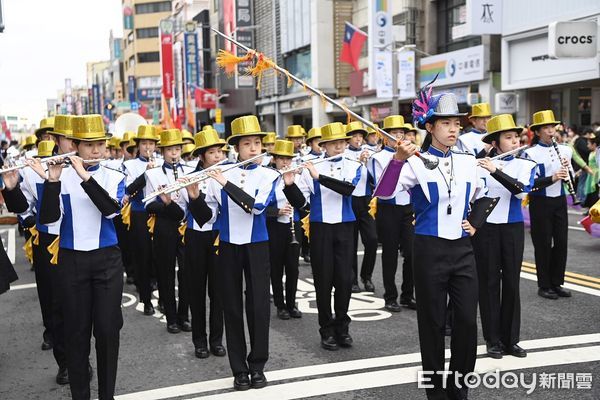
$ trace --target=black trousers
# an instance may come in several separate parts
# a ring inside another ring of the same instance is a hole
[[[535,196],[530,196],[529,206],[531,225],[531,236],[534,248],[538,284],[539,288],[548,288],[563,285],[567,258],[568,225],[567,205],[565,196],[555,198]]]
[[[152,272],[152,265],[153,261],[152,252],[152,239],[147,227],[148,215],[145,211],[131,211],[131,218],[130,237],[133,250],[133,260],[135,267],[135,281],[140,297],[140,302],[146,304],[150,304],[151,298],[151,291],[150,280]]]
[[[51,256],[47,249],[57,236],[39,231],[39,245],[33,245],[33,254],[35,266],[35,272],[38,295],[42,311],[43,322],[45,327],[44,338],[53,342],[53,354],[59,368],[67,367],[66,360],[64,333],[64,324],[62,307],[60,297],[61,294],[59,276],[57,265],[50,264]]]
[[[311,263],[316,295],[320,333],[324,337],[347,333],[351,318],[347,315],[351,294],[352,283],[354,278],[352,269],[354,222],[330,224],[311,222],[310,229]],[[332,288],[335,288],[334,297],[334,303],[335,319],[332,315],[331,302]]]
[[[449,294],[453,310],[453,323],[451,341],[451,355],[449,371],[465,374],[473,371],[476,359],[477,331],[476,319],[478,295],[477,284],[477,272],[470,238],[466,237],[456,240],[448,240],[432,236],[414,235],[414,255],[413,262],[416,294],[418,327],[423,371],[444,371],[444,351],[445,347],[444,330],[446,322],[447,296]],[[446,399],[447,395],[443,388],[441,375],[428,375],[434,388],[426,389],[428,399]],[[455,379],[454,375],[448,375],[448,391],[455,391],[454,383]],[[459,379],[460,383],[466,396],[466,390],[463,380]]]
[[[183,314],[183,310],[178,310],[175,289],[175,269],[181,238],[178,231],[179,222],[163,217],[157,217],[152,241],[154,257],[157,265],[157,280],[160,300],[164,308],[167,324],[173,324],[184,321],[179,317]],[[185,285],[181,284],[182,280],[180,280],[179,291],[180,296],[185,296]],[[179,268],[181,272],[180,278],[183,278],[184,270],[183,262]],[[185,305],[185,313],[187,317],[187,302]],[[180,307],[184,306],[180,302]]]
[[[121,251],[122,260],[125,271],[128,277],[135,277],[135,265],[133,261],[132,251],[131,246],[130,232],[127,227],[122,221],[122,217],[119,215],[114,218],[113,220],[118,238],[119,247]]]
[[[398,262],[398,252],[401,251],[403,257],[401,295],[401,299],[408,300],[413,298],[413,289],[414,287],[412,266],[413,254],[414,227],[413,222],[414,218],[412,205],[407,205],[401,206],[389,204],[383,204],[379,203],[377,207],[376,221],[377,227],[378,237],[382,245],[382,270],[384,289],[384,300],[387,302],[392,301],[396,301],[398,297],[398,292],[395,282],[395,278]]]
[[[192,319],[192,338],[195,348],[221,345],[223,333],[223,312],[216,288],[216,247],[214,243],[219,231],[211,231],[203,232],[187,229],[185,235],[185,271],[186,277],[185,281],[190,304]],[[206,324],[206,303],[207,287],[210,301],[209,310],[209,334],[207,343]]]
[[[375,221],[369,213],[369,203],[372,197],[368,196],[358,197],[352,196],[352,207],[356,220],[354,232],[354,247],[353,251],[354,257],[353,263],[354,279],[354,283],[358,283],[358,254],[357,256],[359,233],[364,247],[364,254],[361,267],[360,276],[362,280],[370,280],[374,269],[378,244],[377,237],[377,233]]]
[[[180,235],[178,244],[176,260],[177,262],[177,277],[178,285],[177,296],[178,300],[177,311],[177,318],[178,322],[189,321],[189,311],[190,309],[188,285],[185,284],[186,277],[185,264],[185,246]]]
[[[92,329],[94,334],[97,360],[98,392],[99,399],[113,399],[117,373],[120,333],[123,323],[121,308],[123,283],[123,269],[119,247],[115,246],[89,251],[80,251],[60,249],[58,266],[61,285],[61,298],[63,307],[65,328],[65,343],[71,392],[73,400],[90,399],[90,391],[88,367]]]
[[[485,223],[472,238],[473,247],[477,266],[479,286],[479,303],[483,335],[487,342],[496,343],[502,342],[506,347],[519,343],[521,311],[519,289],[520,273],[524,248],[524,223],[517,223],[495,224]]]
[[[274,219],[267,220],[267,226],[269,237],[269,250],[271,269],[271,283],[273,294],[273,301],[276,308],[284,308],[290,310],[294,308],[297,288],[300,246],[302,233],[300,223],[296,222],[294,226],[297,244],[291,244],[292,237],[289,223],[282,223],[278,222]],[[284,272],[286,277],[285,288],[285,299],[284,301],[283,286],[282,281]]]
[[[233,375],[255,371],[263,371],[269,356],[269,334],[270,314],[269,291],[270,272],[269,261],[269,247],[268,242],[262,242],[238,245],[220,241],[217,274],[217,285],[223,308],[229,361]],[[250,339],[250,352],[248,355],[244,331],[243,302],[242,294],[244,277],[245,279],[245,301],[246,317]]]

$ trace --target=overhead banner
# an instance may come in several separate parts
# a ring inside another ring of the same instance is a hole
[[[421,87],[433,80],[437,74],[437,78],[433,86],[451,85],[459,83],[483,80],[485,71],[484,45],[477,46],[455,51],[424,58],[420,59],[420,85]]]
[[[99,85],[97,84],[93,84],[92,87],[92,97],[93,105],[92,103],[93,112],[96,114],[101,114],[101,107],[100,94]]]
[[[186,84],[189,89],[200,85],[200,73],[198,47],[198,35],[196,31],[196,25],[193,21],[186,23],[186,31],[184,34],[184,46],[185,68]]]
[[[173,22],[169,20],[162,20],[160,23],[160,34],[161,44],[160,53],[161,65],[162,89],[165,99],[169,99],[173,97],[174,72],[173,59]]]
[[[403,51],[398,53],[398,79],[399,97],[403,99],[406,98],[412,98],[416,97],[415,86],[415,55],[414,51]]]
[[[136,99],[136,84],[135,77],[133,76],[128,76],[128,93],[129,101],[133,103]]]
[[[386,61],[386,57],[378,53],[386,52],[390,53],[392,41],[392,16],[389,8],[389,4],[388,0],[369,0],[368,16],[368,39],[369,69],[369,89],[376,89],[379,91],[386,91],[385,87],[377,88],[378,77],[376,71],[380,70],[385,67]],[[391,67],[389,78],[391,82]],[[380,80],[380,82],[388,80],[386,79]],[[388,45],[387,49],[383,48]],[[384,65],[378,64],[382,62]],[[391,65],[391,58],[389,58],[390,62]]]
[[[375,55],[375,64],[374,75],[375,79],[376,97],[379,98],[391,98],[393,93],[392,88],[392,53],[389,51],[378,51]]]
[[[250,28],[253,24],[252,0],[235,0],[235,26],[236,32],[235,37],[237,41],[249,48],[254,48],[253,37],[253,32]],[[237,72],[236,87],[254,87],[254,77],[247,75],[245,70],[250,66],[250,62],[238,63]],[[242,49],[236,46],[238,56],[244,56],[246,52]],[[248,30],[243,29],[248,27]]]

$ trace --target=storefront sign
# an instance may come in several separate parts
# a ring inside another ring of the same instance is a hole
[[[510,93],[500,92],[495,94],[494,112],[497,114],[512,114],[517,112],[518,108],[518,96],[514,93]]]
[[[385,66],[385,59],[387,58],[379,53],[389,53],[392,42],[392,16],[389,7],[389,2],[386,0],[369,0],[368,11],[369,16],[368,33],[368,39],[369,69],[372,73],[369,74],[369,89],[376,89],[378,83],[376,70],[378,71]],[[386,59],[392,60],[391,56]],[[384,49],[385,45],[389,48]],[[380,80],[381,83],[386,80]],[[378,91],[383,89],[381,87]]]
[[[598,50],[598,24],[596,20],[590,21],[580,21],[554,22],[549,25],[548,30],[548,56],[554,58],[567,58],[571,57],[584,58],[596,57]]]
[[[420,86],[427,84],[437,76],[433,86],[438,86],[451,85],[465,82],[480,81],[484,79],[485,68],[484,45],[473,47],[446,53],[424,58],[420,60]]]
[[[464,24],[453,27],[452,32],[452,38],[456,39],[467,36],[473,35],[498,34],[502,34],[502,0],[466,0],[466,20]]]

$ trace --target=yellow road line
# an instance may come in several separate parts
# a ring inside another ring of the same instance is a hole
[[[565,275],[575,278],[577,278],[585,280],[592,282],[600,283],[600,278],[593,277],[568,271],[567,272],[566,270]],[[535,264],[526,262],[521,263],[525,267],[531,267],[529,268],[537,269],[536,268]]]
[[[600,284],[598,284],[566,276],[565,281],[583,286],[589,287],[592,288],[600,289]],[[535,269],[523,266],[521,270],[532,274],[536,274],[536,270]]]

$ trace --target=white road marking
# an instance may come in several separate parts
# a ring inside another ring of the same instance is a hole
[[[412,383],[417,382],[417,372],[422,368],[420,366],[399,368],[323,378],[268,386],[260,390],[252,390],[245,392],[230,392],[201,397],[197,397],[189,400],[210,399],[217,399],[221,400],[232,399],[253,399],[262,400],[269,399],[282,400],[304,398],[321,395]],[[587,362],[600,361],[600,346],[591,346],[568,349],[554,350],[532,353],[526,358],[505,357],[499,360],[488,358],[478,359],[474,372],[483,373],[498,369],[503,371]]]
[[[35,288],[37,287],[36,283],[31,283],[29,284],[15,285],[11,285],[10,287],[10,291],[25,289]]]
[[[327,374],[348,372],[375,368],[386,367],[417,363],[421,361],[420,353],[406,354],[313,365],[266,372],[267,377],[271,384],[282,380],[304,378]],[[116,400],[159,400],[188,395],[195,395],[212,391],[230,389],[232,385],[232,377],[199,382],[149,390],[116,396]],[[600,333],[528,340],[519,342],[521,346],[530,351],[538,349],[595,343],[600,343]],[[477,361],[477,368],[488,363],[489,357]],[[483,355],[486,351],[485,346],[478,346],[477,355]],[[533,353],[530,352],[527,358],[518,360],[526,360],[531,359]],[[416,377],[416,370],[420,370],[420,366],[414,367],[415,373],[411,375]],[[505,363],[515,357],[504,357]],[[363,380],[360,388],[368,388]],[[307,386],[312,386],[312,380],[310,385],[305,381],[300,383]],[[450,351],[446,350],[445,355],[447,359],[450,355]],[[600,353],[595,356],[600,360]],[[287,390],[291,391],[296,389],[288,388]],[[263,393],[264,389],[256,392]],[[515,365],[522,365],[519,361]],[[310,396],[306,394],[300,397]]]
[[[600,297],[600,290],[567,282],[565,282],[562,287],[575,291],[588,294],[595,296]],[[534,274],[522,271],[520,274],[521,278],[522,278],[537,282],[537,276]]]

